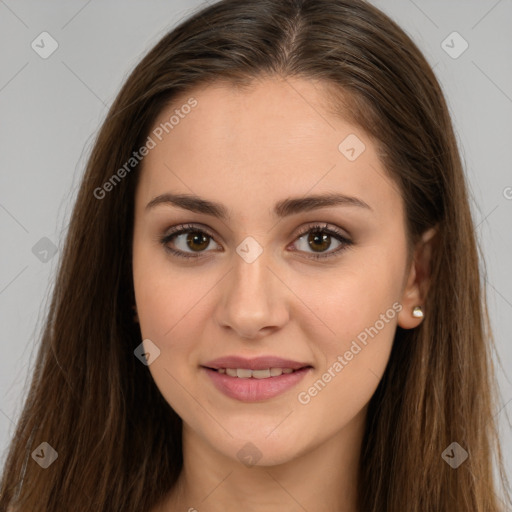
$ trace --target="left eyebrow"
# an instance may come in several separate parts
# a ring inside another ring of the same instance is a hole
[[[274,208],[274,215],[280,218],[304,212],[332,206],[355,206],[373,211],[373,209],[364,201],[356,197],[332,193],[295,198],[288,198],[278,202]],[[226,207],[220,203],[211,201],[192,194],[176,194],[166,193],[153,198],[146,206],[146,210],[150,210],[158,205],[164,204],[168,204],[194,212],[213,216],[222,220],[229,221],[231,217]]]

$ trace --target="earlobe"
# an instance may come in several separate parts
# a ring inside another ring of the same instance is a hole
[[[424,233],[415,248],[407,282],[403,292],[401,303],[403,307],[398,316],[398,325],[405,329],[411,329],[417,327],[423,320],[425,314],[424,309],[424,305],[430,281],[430,265],[433,252],[433,245],[437,228],[431,228]]]
[[[420,325],[424,317],[423,306],[417,305],[411,308],[409,307],[404,307],[400,312],[398,318],[398,324],[401,328],[406,329],[412,329]]]
[[[418,318],[423,318],[424,316],[423,310],[421,306],[415,306],[413,309],[412,313],[413,317]]]

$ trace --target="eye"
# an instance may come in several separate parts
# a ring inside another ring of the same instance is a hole
[[[314,259],[328,258],[337,256],[343,251],[353,244],[343,233],[336,228],[329,228],[328,224],[309,226],[298,235],[303,247],[300,251],[309,252],[303,248],[311,248],[315,254],[308,256]],[[339,244],[335,250],[327,252],[324,251],[331,247],[333,238],[337,240]]]
[[[202,257],[201,252],[205,252],[205,249],[209,247],[210,241],[214,239],[213,235],[203,228],[193,225],[180,225],[162,238],[161,241],[167,251],[176,256],[186,258],[193,258]],[[168,245],[173,240],[173,244],[178,246],[178,250],[172,248]],[[192,252],[188,252],[187,249],[192,249]]]
[[[207,229],[194,225],[188,224],[178,226],[165,235],[160,241],[166,250],[177,257],[186,258],[196,258],[201,257],[203,252],[211,252],[206,250],[210,245],[211,240],[217,245],[215,238]],[[300,252],[307,252],[308,247],[314,251],[306,257],[316,259],[334,257],[354,243],[336,228],[329,228],[328,224],[322,225],[317,224],[303,229],[298,235],[298,241],[302,242],[303,248],[298,250]],[[324,252],[331,247],[333,238],[337,240],[338,245],[334,251]],[[171,243],[179,249],[175,249],[170,246]]]

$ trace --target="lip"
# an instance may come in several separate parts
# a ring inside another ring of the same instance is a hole
[[[275,397],[289,390],[298,384],[313,368],[310,364],[269,356],[248,359],[236,356],[228,356],[210,361],[201,366],[201,370],[210,378],[217,390],[229,397],[244,402],[259,402]],[[260,370],[270,368],[293,368],[294,372],[264,379],[232,377],[226,374],[222,374],[215,370],[219,368],[241,368],[255,370]]]
[[[306,367],[288,374],[283,374],[279,376],[260,379],[231,377],[226,374],[222,374],[217,371],[210,368],[202,367],[201,370],[205,372],[212,381],[215,387],[220,391],[229,397],[244,402],[255,402],[267,400],[281,394],[297,385],[299,381],[303,379],[305,375],[311,371],[313,367]]]
[[[304,367],[311,366],[310,363],[294,361],[273,356],[262,356],[255,358],[246,358],[239,356],[225,356],[205,363],[201,366],[214,369],[225,368],[233,368],[257,370],[261,370],[269,368],[290,368],[294,370],[298,370]]]

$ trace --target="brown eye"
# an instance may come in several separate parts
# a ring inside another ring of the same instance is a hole
[[[318,232],[311,232],[307,238],[307,242],[309,246],[315,251],[322,252],[330,248],[331,244],[331,235],[327,234],[323,234]]]
[[[297,241],[302,242],[302,246],[297,249],[300,252],[310,253],[311,257],[315,259],[333,257],[337,255],[353,243],[342,233],[333,228],[319,225],[311,226],[300,234]],[[327,251],[333,246],[333,239],[339,244],[331,251]]]
[[[200,257],[205,252],[211,252],[206,250],[214,240],[213,236],[204,230],[200,229],[196,226],[180,226],[160,240],[166,250],[174,255],[181,257],[188,258]]]
[[[188,248],[195,249],[201,251],[207,248],[209,244],[209,236],[202,232],[198,231],[196,232],[190,232],[186,237],[186,244]]]

